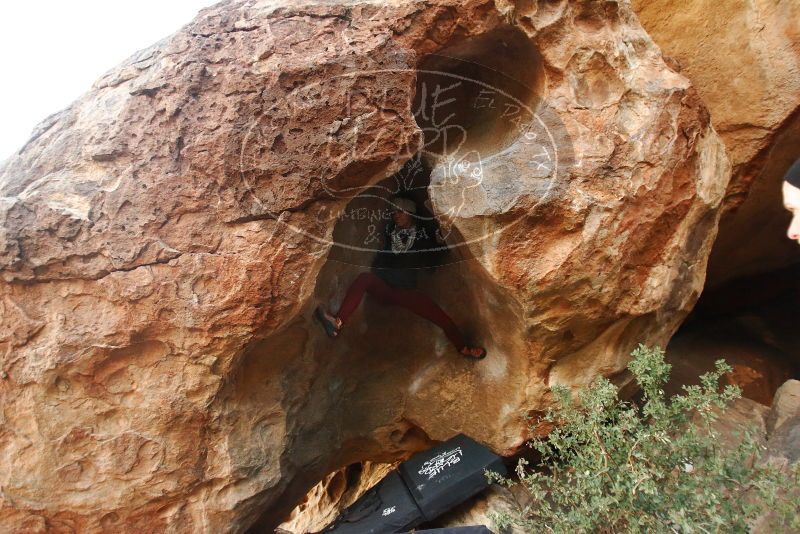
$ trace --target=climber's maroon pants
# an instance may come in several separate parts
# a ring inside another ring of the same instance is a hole
[[[364,272],[359,275],[349,287],[337,315],[344,324],[359,305],[366,291],[382,305],[397,306],[405,308],[439,326],[459,352],[465,345],[461,332],[452,320],[430,297],[415,289],[404,289],[392,287],[374,273]]]

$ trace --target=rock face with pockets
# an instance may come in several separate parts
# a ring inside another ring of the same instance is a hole
[[[188,25],[106,73],[77,102],[39,124],[28,143],[0,166],[0,523],[12,531],[244,532],[248,527],[275,528],[318,480],[355,461],[391,462],[462,431],[504,455],[514,452],[529,434],[523,415],[547,408],[549,384],[580,386],[602,374],[624,384],[629,351],[639,342],[664,345],[698,297],[731,168],[706,110],[688,79],[668,65],[625,2],[551,1],[513,4],[505,0],[396,1],[392,2],[225,1],[204,10]],[[455,250],[421,284],[490,355],[479,363],[460,358],[435,327],[405,311],[365,302],[336,341],[327,338],[310,315],[317,301],[335,305],[365,263],[341,244],[369,227],[350,211],[354,194],[391,176],[415,155],[422,155],[431,175],[422,188]]]
[[[785,172],[798,155],[797,147],[800,142],[800,4],[792,0],[740,2],[732,0],[698,0],[689,4],[667,0],[633,0],[632,4],[643,25],[666,55],[677,60],[683,74],[690,78],[710,112],[713,125],[724,142],[733,167],[733,175],[726,195],[725,206],[718,239],[709,262],[709,286],[715,286],[740,276],[774,270],[800,260],[800,249],[784,235],[791,217],[781,206],[781,181]]]

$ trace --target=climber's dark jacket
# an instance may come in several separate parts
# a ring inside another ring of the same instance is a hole
[[[436,224],[426,224],[415,220],[415,225],[404,232],[392,220],[387,224],[383,237],[383,248],[377,252],[372,264],[372,271],[392,287],[408,289],[417,288],[420,271],[427,268],[435,268],[440,262],[443,255],[443,245],[438,243],[435,236]],[[392,247],[393,239],[401,246],[411,233],[415,234],[413,242],[406,252],[395,252]]]

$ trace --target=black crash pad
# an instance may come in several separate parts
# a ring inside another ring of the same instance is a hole
[[[431,520],[490,486],[484,470],[493,471],[506,477],[507,472],[501,458],[462,433],[446,442],[413,456],[399,467],[400,474],[426,520]]]
[[[412,498],[406,486],[397,471],[393,471],[385,477],[375,486],[370,489],[340,515],[335,522],[321,532],[327,533],[344,534],[392,534],[412,528],[423,521],[421,512]]]
[[[403,533],[406,534],[493,534],[486,526],[480,525],[474,526],[453,527],[445,528],[441,528],[425,530],[418,530],[412,533]]]

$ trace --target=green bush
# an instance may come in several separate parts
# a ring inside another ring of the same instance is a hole
[[[712,423],[740,393],[736,386],[719,387],[719,378],[732,369],[722,360],[716,362],[716,371],[703,375],[699,386],[684,386],[684,393],[668,399],[663,390],[672,367],[664,361],[663,351],[639,346],[633,353],[629,368],[643,391],[639,402],[619,401],[616,388],[605,378],[600,378],[579,393],[577,403],[565,387],[552,387],[556,406],[537,422],[556,425],[546,438],[534,439],[530,444],[542,457],[536,469],[530,469],[523,459],[516,470],[519,481],[490,476],[507,487],[521,484],[528,498],[511,513],[492,514],[497,527],[516,526],[527,532],[583,533],[664,532],[674,533],[747,532],[757,516],[770,509],[781,524],[772,526],[772,533],[788,526],[800,529],[800,463],[788,468],[761,461],[765,449],[757,440],[754,429],[747,429],[740,444],[721,447]]]

